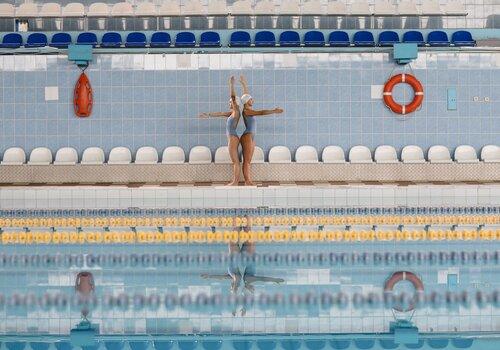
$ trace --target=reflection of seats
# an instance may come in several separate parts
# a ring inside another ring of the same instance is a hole
[[[263,149],[257,146],[255,146],[255,147],[251,163],[264,163],[264,153]]]
[[[349,162],[354,163],[371,163],[372,161],[371,152],[369,148],[368,147],[359,145],[360,146],[355,146],[350,149],[349,154]]]
[[[487,145],[482,148],[481,153],[481,159],[485,162],[491,162],[495,163],[500,162],[500,147],[496,145]]]
[[[128,148],[124,147],[114,147],[110,152],[108,160],[108,164],[130,164],[132,160],[132,156],[130,151]]]
[[[222,146],[217,149],[214,156],[214,163],[224,164],[228,164],[232,163],[230,156],[229,151],[227,146]]]
[[[25,163],[26,161],[26,157],[25,153],[23,149],[18,147],[13,147],[8,149],[4,152],[3,157],[1,164],[4,165],[21,165]]]
[[[398,161],[396,149],[392,146],[386,145],[382,145],[377,147],[374,154],[375,162],[380,163],[397,163]]]
[[[452,161],[451,158],[450,153],[447,147],[440,145],[435,145],[431,147],[430,147],[428,151],[428,157],[429,162],[434,163],[448,163]]]
[[[166,148],[163,152],[162,157],[162,163],[165,164],[181,164],[185,162],[185,153],[183,149],[177,146],[171,146]]]
[[[425,161],[423,150],[418,146],[412,145],[408,145],[403,148],[401,154],[401,159],[403,163],[424,163]]]
[[[208,164],[212,162],[212,158],[210,149],[208,147],[204,146],[195,146],[190,150],[189,157],[189,163],[192,164]]]
[[[34,149],[33,149],[30,155],[29,159],[28,164],[33,165],[48,165],[52,163],[52,155],[51,150],[45,147],[38,147]]]
[[[305,146],[301,146],[296,150],[295,157],[295,161],[298,163],[318,163],[318,155],[317,151],[314,147],[307,145],[303,145]]]
[[[77,151],[73,148],[69,147],[65,147],[60,149],[56,152],[54,164],[57,165],[72,165],[77,163],[78,161],[78,156]]]
[[[344,151],[341,147],[337,146],[328,146],[323,149],[322,155],[322,159],[323,163],[345,163],[345,156]]]
[[[81,164],[96,165],[103,164],[105,160],[105,157],[104,152],[101,148],[95,147],[90,147],[86,149],[85,149],[82,155],[82,157]]]
[[[478,162],[479,160],[477,156],[476,150],[471,146],[467,145],[460,145],[455,149],[454,154],[454,160],[460,163],[471,163]]]
[[[136,153],[135,159],[135,163],[138,164],[154,164],[158,163],[158,153],[156,149],[152,147],[145,146],[139,148]]]
[[[291,163],[291,153],[289,149],[287,147],[283,146],[275,146],[270,149],[268,157],[269,161],[269,163]]]

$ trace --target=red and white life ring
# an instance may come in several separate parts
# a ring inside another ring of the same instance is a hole
[[[399,271],[394,273],[393,273],[391,277],[387,280],[384,286],[384,294],[387,296],[392,296],[394,287],[398,282],[406,280],[412,283],[416,291],[418,297],[422,295],[424,291],[424,287],[423,283],[418,276],[411,272],[405,271]],[[401,312],[405,312],[413,310],[415,307],[415,297],[414,301],[409,305],[407,309],[403,309],[398,306],[393,306],[394,309]]]
[[[422,85],[416,77],[410,74],[403,74],[405,73],[392,76],[386,83],[383,90],[383,98],[386,106],[396,113],[405,115],[406,114],[411,113],[421,106],[423,100],[424,94]],[[402,105],[395,102],[392,96],[392,91],[395,85],[400,83],[407,83],[413,88],[414,92],[414,97],[411,103],[407,105]]]

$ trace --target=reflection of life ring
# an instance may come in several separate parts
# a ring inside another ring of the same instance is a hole
[[[76,116],[81,117],[86,117],[90,116],[92,109],[93,101],[92,88],[90,82],[88,78],[84,72],[82,72],[75,86],[74,93],[74,109]]]
[[[399,282],[405,280],[410,281],[413,285],[418,295],[424,293],[424,286],[422,282],[414,273],[406,271],[398,271],[393,274],[386,282],[384,288],[384,294],[387,296],[392,296],[394,286]],[[403,309],[395,304],[393,307],[396,311],[405,312],[413,310],[415,307],[415,298],[414,298],[407,309]]]
[[[397,74],[389,79],[384,86],[383,93],[383,98],[386,106],[396,113],[405,115],[406,114],[414,112],[422,104],[423,98],[423,87],[416,77],[410,74]],[[410,104],[406,105],[402,105],[395,102],[392,96],[392,91],[395,85],[400,83],[407,83],[413,88],[414,92],[414,96],[413,100]]]

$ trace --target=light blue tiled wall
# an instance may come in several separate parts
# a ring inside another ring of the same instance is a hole
[[[0,57],[0,152],[11,146],[19,146],[28,151],[37,146],[48,146],[54,151],[63,146],[72,146],[81,151],[88,146],[99,146],[108,151],[115,146],[127,146],[134,150],[143,145],[152,145],[160,151],[168,145],[178,145],[187,150],[196,145],[207,145],[213,149],[226,143],[223,119],[203,120],[197,117],[200,112],[226,110],[228,98],[227,80],[230,74],[247,75],[258,108],[284,107],[284,115],[259,118],[257,144],[266,149],[281,143],[295,150],[299,145],[310,144],[321,150],[326,145],[339,145],[346,149],[359,143],[374,148],[382,143],[400,147],[409,144],[416,144],[426,148],[434,144],[443,144],[452,149],[460,144],[471,144],[478,149],[485,144],[500,143],[500,53],[470,53],[428,52],[419,54],[419,59],[412,64],[414,73],[425,86],[425,100],[421,110],[403,119],[389,112],[380,99],[371,99],[371,85],[383,85],[396,66],[385,53],[381,53],[203,54],[162,55],[158,54],[99,54],[87,71],[94,89],[95,106],[91,118],[79,119],[74,116],[72,104],[73,86],[81,71],[64,56],[20,55]],[[446,107],[446,91],[448,87],[456,87],[458,95],[458,111],[448,111]],[[46,86],[58,86],[58,101],[45,101]],[[397,99],[411,99],[411,89],[400,86],[395,88]],[[238,131],[244,130],[241,122]]]

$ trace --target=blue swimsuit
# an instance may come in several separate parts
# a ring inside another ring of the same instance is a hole
[[[235,118],[232,114],[231,116],[227,118],[226,123],[226,135],[229,136],[234,136],[239,137],[236,131],[237,125],[236,121],[235,123]]]
[[[247,116],[243,113],[242,113],[244,121],[246,128],[243,134],[248,134],[248,133],[252,134],[252,138],[255,134],[256,130],[256,122],[254,118],[256,117],[252,116]]]

